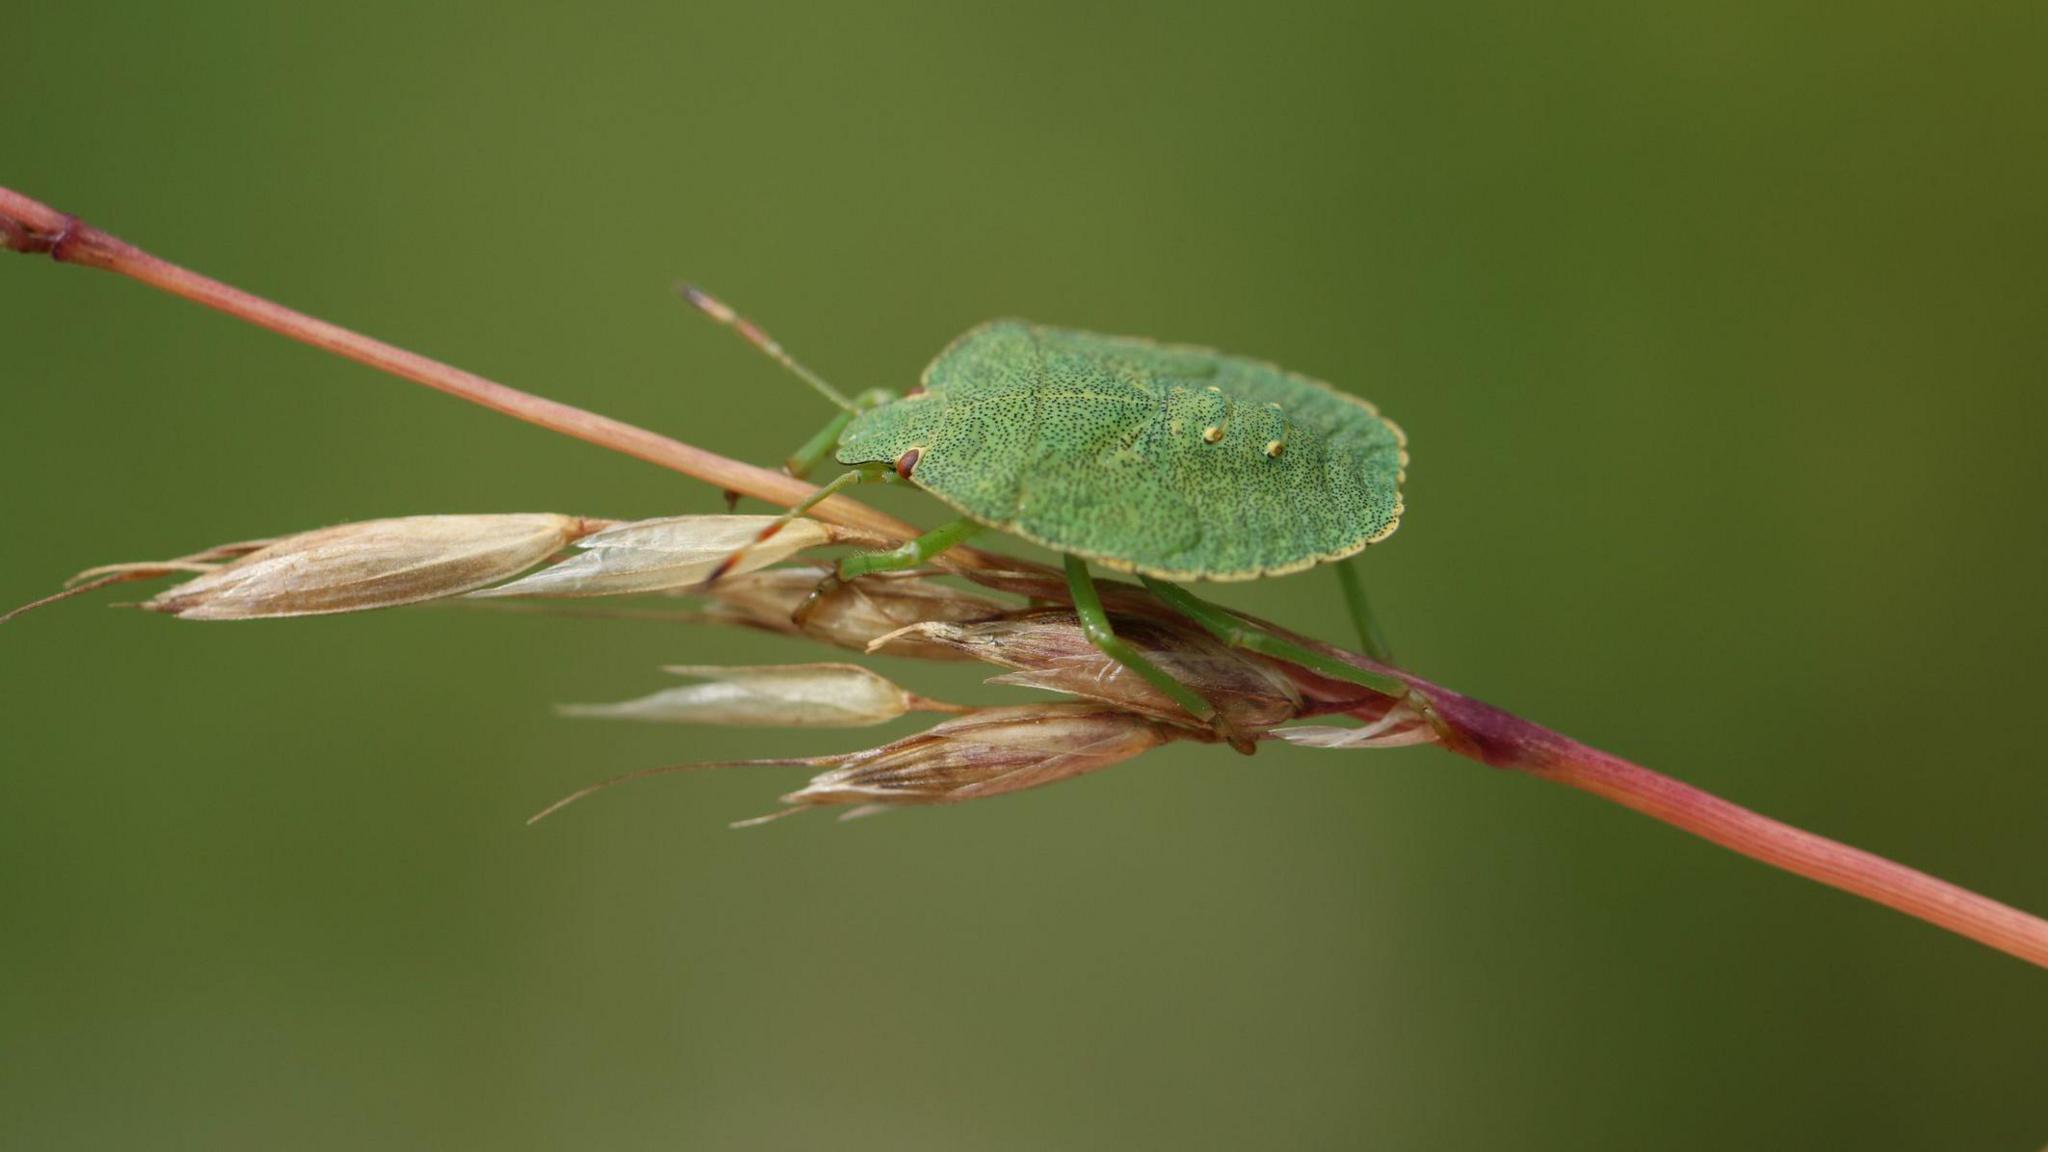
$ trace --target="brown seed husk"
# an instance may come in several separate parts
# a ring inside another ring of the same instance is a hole
[[[619,785],[671,773],[727,767],[800,766],[828,768],[805,787],[782,798],[789,807],[763,817],[739,822],[735,827],[762,823],[814,806],[859,805],[849,816],[871,808],[952,803],[1021,790],[1108,767],[1185,735],[1176,729],[1100,703],[1058,703],[977,710],[918,734],[871,749],[832,756],[683,764],[633,771],[583,788],[538,811],[528,822],[535,823],[584,798]]]
[[[903,640],[942,648],[1014,671],[989,682],[1028,686],[1097,700],[1171,723],[1204,729],[1208,727],[1129,669],[1108,657],[1088,639],[1071,609],[1044,608],[1008,613],[997,619],[959,624],[922,622],[876,640],[874,649],[895,654]],[[1234,728],[1244,732],[1262,731],[1301,714],[1301,697],[1283,673],[1218,641],[1195,626],[1157,620],[1120,617],[1114,622],[1119,636],[1160,667],[1214,704]]]
[[[803,518],[788,521],[765,539],[759,538],[778,518],[770,516],[700,515],[646,520],[617,525],[577,541],[582,553],[523,579],[477,593],[485,597],[582,597],[659,593],[698,588],[731,560],[735,566],[720,575],[723,579],[770,566],[809,548],[846,542],[875,547],[887,541],[871,534]]]
[[[458,595],[519,573],[559,550],[587,529],[588,521],[551,514],[410,516],[345,524],[279,539],[211,572],[167,590],[144,604],[145,608],[186,619],[231,620],[288,617],[358,611],[396,606]]]
[[[786,803],[799,806],[862,805],[916,805],[958,802],[1023,790],[1105,768],[1176,739],[1176,731],[1129,712],[1095,703],[1069,703],[984,709],[877,748],[809,761],[831,767],[802,789],[782,797]]]
[[[865,652],[876,638],[924,621],[953,622],[984,620],[1001,614],[1008,606],[993,599],[947,586],[920,573],[873,574],[842,586],[823,599],[800,625],[791,616],[831,570],[821,567],[794,567],[764,571],[718,582],[709,589],[708,615],[733,623],[793,635],[803,635],[844,648]],[[890,649],[891,654],[930,659],[963,659],[966,655],[951,646],[921,643],[912,637]]]

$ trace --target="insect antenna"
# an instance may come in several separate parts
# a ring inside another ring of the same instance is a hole
[[[836,406],[849,412],[859,412],[859,407],[816,373],[793,358],[773,337],[732,308],[695,285],[679,282],[674,288],[684,299],[715,321],[733,329],[750,344],[773,359],[804,381]]]

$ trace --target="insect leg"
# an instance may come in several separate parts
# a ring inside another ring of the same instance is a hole
[[[805,477],[820,464],[829,458],[838,445],[840,437],[853,417],[853,413],[841,413],[788,457],[783,466],[785,473],[800,478]]]
[[[841,436],[855,414],[849,412],[840,414],[786,458],[782,469],[786,474],[803,479],[820,464],[829,459],[837,447]],[[737,490],[726,489],[723,494],[728,513],[734,511],[741,496]]]
[[[838,564],[837,574],[842,581],[849,581],[874,572],[893,571],[915,567],[977,534],[984,527],[973,519],[962,518],[940,526],[892,550],[854,555],[844,559]]]
[[[872,573],[902,570],[918,566],[980,532],[983,526],[974,520],[963,518],[942,525],[891,550],[853,555],[841,560],[832,574],[827,576],[799,605],[792,614],[793,620],[800,624],[828,597],[847,582]]]
[[[1065,558],[1066,575],[1077,616],[1086,637],[1103,653],[1141,677],[1196,718],[1208,722],[1217,733],[1240,752],[1250,753],[1254,746],[1233,732],[1210,702],[1142,655],[1117,635],[1103,607],[1085,560],[1069,553]]]
[[[1333,566],[1341,586],[1345,601],[1360,640],[1362,651],[1376,661],[1389,664],[1393,662],[1389,646],[1368,602],[1362,582],[1354,565],[1356,560],[1346,559]]]
[[[1268,631],[1246,623],[1225,609],[1200,599],[1177,585],[1141,576],[1143,585],[1160,599],[1226,643],[1304,667],[1325,676],[1363,685],[1385,695],[1406,699],[1410,694],[1407,684],[1396,678],[1368,671],[1313,651]]]
[[[861,467],[845,473],[819,488],[803,501],[795,505],[766,525],[751,543],[742,546],[724,559],[703,582],[703,587],[708,587],[727,574],[742,560],[751,548],[772,537],[791,521],[801,516],[811,508],[845,488],[861,484],[887,482],[895,478],[894,469],[885,464],[875,464]]]

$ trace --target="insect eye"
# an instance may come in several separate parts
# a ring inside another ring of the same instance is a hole
[[[921,457],[921,449],[912,448],[901,455],[896,461],[894,466],[897,473],[903,479],[910,479],[915,468]]]

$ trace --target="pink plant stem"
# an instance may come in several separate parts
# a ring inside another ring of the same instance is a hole
[[[289,309],[161,259],[30,198],[0,186],[0,242],[17,252],[50,254],[56,261],[111,271],[297,340],[544,428],[671,469],[725,489],[788,507],[810,494],[814,486],[786,474],[737,461],[609,417],[527,393]],[[903,540],[918,534],[913,526],[851,500],[833,497],[813,510],[816,517]],[[1019,564],[963,548],[947,553],[960,567],[1015,567]]]
[[[1597,795],[1741,854],[1900,911],[2044,967],[2048,967],[2048,921],[1879,856],[1769,818],[1674,779],[1583,744],[1471,698],[1410,678],[1429,700],[1453,735],[1453,750],[1495,767],[1518,771]]]
[[[1491,766],[1518,771],[1597,795],[1746,856],[1879,903],[2041,966],[2048,967],[2048,921],[1862,850],[1786,825],[1457,693],[1324,645],[1315,646],[1363,667],[1400,675],[1428,699],[1443,724],[1447,748]],[[789,505],[813,491],[813,486],[780,473],[745,464],[613,419],[523,392],[288,309],[167,262],[12,190],[0,188],[0,240],[9,248],[121,274],[309,344],[546,428],[769,502]],[[912,526],[840,496],[819,506],[820,518],[902,539],[917,534]],[[1036,567],[1008,558],[955,549],[964,564],[979,567]]]

